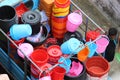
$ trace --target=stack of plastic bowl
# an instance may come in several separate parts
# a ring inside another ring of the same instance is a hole
[[[52,22],[51,20],[52,26],[52,32],[54,37],[59,39],[63,39],[64,35],[66,32],[66,28],[67,16],[69,13],[70,4],[70,0],[55,0],[54,3],[54,5],[52,9],[52,20],[51,18]]]

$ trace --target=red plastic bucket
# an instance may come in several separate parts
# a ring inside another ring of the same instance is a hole
[[[96,30],[88,31],[86,35],[86,41],[95,40],[99,35],[100,37],[100,30],[97,28]]]
[[[53,45],[47,48],[49,49],[47,49],[50,59],[49,57],[49,62],[53,64],[57,63],[59,59],[62,54],[61,49],[60,51],[60,46],[56,45]]]
[[[38,50],[34,50],[34,51],[31,55],[30,57],[33,61],[34,63],[35,61],[36,65],[41,66],[47,63],[47,62],[49,58],[47,51],[43,49],[36,49]]]
[[[110,69],[110,65],[109,65],[108,61],[103,58],[99,56],[95,56],[91,58],[90,58],[86,61],[86,65],[87,73],[91,76],[96,77],[100,77],[108,73]]]
[[[64,68],[60,67],[55,67],[53,70],[52,75],[51,76],[52,80],[63,80],[64,78],[64,74],[65,76],[66,70]]]

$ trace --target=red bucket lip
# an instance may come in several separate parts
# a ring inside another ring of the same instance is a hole
[[[54,4],[58,7],[64,8],[70,6],[70,0],[65,1],[67,2],[61,3],[60,3],[56,0],[54,2]]]

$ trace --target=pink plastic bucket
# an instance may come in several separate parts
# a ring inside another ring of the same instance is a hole
[[[17,49],[17,52],[20,57],[24,58],[24,54],[23,53],[25,53],[26,56],[28,57],[30,57],[31,53],[33,52],[34,49],[33,49],[33,46],[31,44],[28,43],[22,43],[22,44],[19,44],[19,49]],[[19,49],[21,49],[23,51],[21,52]],[[22,52],[24,52],[22,53]]]
[[[82,15],[80,11],[76,11],[68,15],[68,20],[66,25],[66,29],[70,32],[75,32],[82,22]],[[78,13],[79,13],[79,14],[78,15]]]
[[[109,39],[106,35],[102,35],[102,38],[96,41],[97,48],[96,52],[99,53],[103,53],[108,45],[109,43]]]

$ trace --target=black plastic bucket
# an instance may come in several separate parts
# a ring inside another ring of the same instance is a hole
[[[78,74],[80,75],[74,77],[72,76],[65,75],[64,78],[64,80],[86,80],[87,76],[86,72],[86,68],[83,62],[81,62],[77,59],[71,59],[72,61],[79,62],[83,65],[83,69],[81,73],[82,74]]]
[[[47,28],[45,27],[47,26],[42,25],[41,27],[43,28],[43,32],[40,39],[41,39],[40,42],[34,42],[28,41],[26,38],[25,42],[27,42],[31,44],[32,46],[36,47],[42,45],[47,38],[49,33]],[[39,29],[39,31],[40,31],[40,30]]]
[[[10,27],[14,24],[18,23],[18,20],[15,9],[13,7],[9,6],[5,5],[7,6],[4,6],[0,7],[0,27],[5,33],[9,32]]]
[[[41,23],[40,24],[41,18],[41,16],[38,12],[34,11],[28,11],[23,14],[21,19],[24,24],[30,24],[32,28],[32,35],[36,34],[40,31],[40,27]]]
[[[64,37],[63,42],[64,42],[70,39],[71,38],[77,38],[78,40],[83,41],[83,37],[81,33],[77,31],[73,32],[66,32]]]

